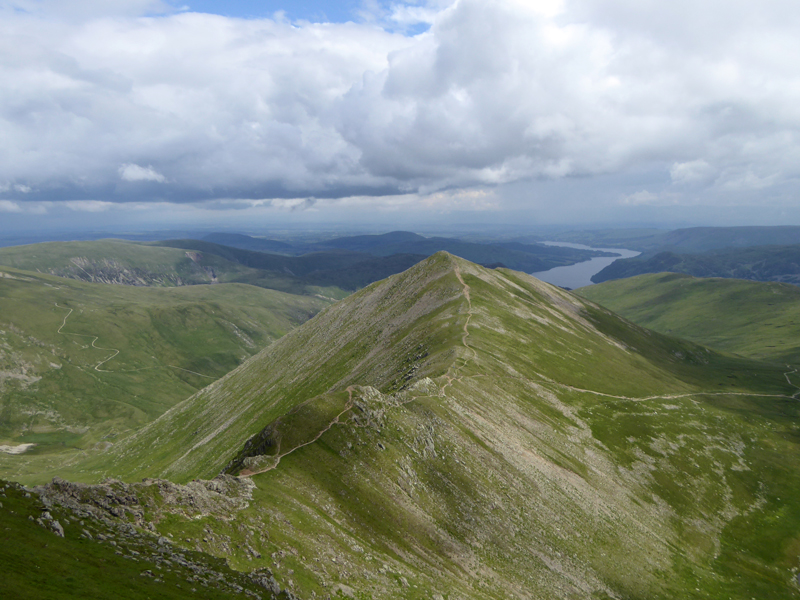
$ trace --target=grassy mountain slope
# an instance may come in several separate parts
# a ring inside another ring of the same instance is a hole
[[[623,259],[616,261],[591,278],[596,283],[648,273],[672,272],[683,273],[697,277],[722,277],[763,281],[780,281],[796,284],[800,283],[800,245],[792,246],[762,246],[737,249],[718,250],[702,254],[676,254],[672,252],[662,252],[650,257]]]
[[[276,597],[252,578],[232,570],[223,560],[193,551],[177,550],[162,537],[160,545],[156,536],[138,531],[129,524],[89,519],[86,513],[79,514],[61,507],[43,504],[40,498],[15,484],[0,480],[0,559],[3,565],[3,576],[0,580],[0,596],[9,599],[35,598],[39,600],[105,600],[112,598],[123,600],[176,599],[221,599],[246,598],[245,592],[267,599]],[[61,527],[61,535],[56,533],[56,527]]]
[[[650,329],[691,340],[723,351],[736,353],[744,356],[783,363],[800,364],[800,289],[789,284],[752,282],[732,279],[696,278],[687,275],[663,274],[644,275],[582,288],[575,293],[603,305],[626,318]]]
[[[37,445],[21,456],[0,455],[0,468],[6,476],[16,476],[61,464],[63,453],[115,441],[118,435],[153,419],[178,402],[218,378],[329,304],[319,298],[299,297],[239,284],[155,288],[94,284],[0,267],[0,444],[33,443]]]
[[[215,256],[207,257],[201,263],[196,256],[176,248],[164,248],[119,240],[99,240],[87,242],[53,242],[4,248],[0,249],[0,265],[39,272],[91,282],[146,286],[170,286],[200,284],[229,281],[248,273],[248,269],[240,265]]]
[[[372,598],[642,598],[796,598],[800,517],[796,389],[786,381],[783,369],[721,354],[638,327],[597,306],[523,274],[501,269],[490,271],[441,252],[401,274],[375,284],[333,306],[105,454],[99,469],[136,478],[157,472],[183,482],[226,469],[250,475],[256,484],[251,505],[226,523],[173,518],[157,527],[210,553],[225,554],[240,569],[268,566],[302,595],[343,593]],[[268,534],[251,539],[242,528],[249,523],[265,528]],[[225,549],[204,533],[204,526],[228,541]]]

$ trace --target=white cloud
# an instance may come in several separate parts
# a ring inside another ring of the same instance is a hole
[[[642,205],[653,204],[659,200],[659,196],[647,190],[642,190],[625,196],[621,199],[621,203],[625,205]]]
[[[716,171],[709,163],[702,159],[692,161],[679,163],[674,163],[670,169],[670,175],[673,183],[680,184],[684,184],[707,183],[714,179]]]
[[[473,0],[397,3],[388,11],[372,6],[373,23],[317,24],[184,13],[141,19],[129,15],[170,10],[160,2],[129,0],[116,4],[90,0],[62,3],[51,0],[19,0],[29,13],[3,12],[0,27],[0,127],[0,181],[16,182],[14,201],[96,198],[106,201],[142,200],[137,182],[167,183],[154,201],[202,201],[215,198],[350,198],[389,194],[408,199],[428,196],[475,207],[475,197],[442,191],[484,189],[537,178],[552,180],[647,170],[669,178],[679,191],[713,187],[724,202],[724,194],[790,185],[800,177],[800,77],[793,58],[800,54],[800,20],[788,18],[794,5],[781,0],[653,3],[624,0]],[[391,21],[402,26],[428,22],[430,30],[410,38],[374,25]],[[630,205],[653,202],[641,192],[626,196]]]
[[[115,204],[111,202],[98,201],[94,200],[83,200],[81,201],[65,201],[64,205],[72,211],[94,213],[106,211],[115,206]]]
[[[0,212],[4,212],[17,213],[22,212],[22,208],[15,202],[7,200],[0,200]]]
[[[163,183],[166,182],[166,178],[150,166],[146,167],[142,167],[136,164],[128,163],[119,167],[118,171],[122,180],[130,182],[145,181],[151,181]]]

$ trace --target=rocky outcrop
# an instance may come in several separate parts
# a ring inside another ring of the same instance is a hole
[[[49,484],[35,488],[46,507],[55,504],[69,508],[85,516],[103,520],[110,519],[123,519],[150,530],[167,514],[175,514],[190,518],[212,515],[219,519],[230,519],[233,513],[249,505],[254,485],[251,480],[222,475],[212,480],[196,480],[182,486],[163,479],[146,479],[139,483],[128,484],[118,480],[108,479],[99,484],[92,485],[69,482],[57,477]]]
[[[49,484],[31,489],[12,483],[0,482],[0,497],[5,498],[11,495],[25,503],[33,514],[29,519],[60,537],[79,538],[108,546],[110,551],[125,558],[142,564],[141,576],[163,584],[165,573],[173,573],[197,589],[212,588],[246,597],[267,600],[298,600],[289,589],[282,589],[271,571],[265,567],[249,573],[234,572],[224,561],[206,554],[186,549],[169,537],[158,535],[153,524],[168,514],[212,515],[216,520],[227,518],[250,502],[253,485],[250,481],[228,476],[222,476],[212,481],[195,481],[183,487],[164,480],[151,479],[132,484],[110,479],[96,485],[73,483],[57,477]]]

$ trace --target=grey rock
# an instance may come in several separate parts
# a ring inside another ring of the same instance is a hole
[[[60,537],[64,538],[64,530],[61,524],[57,520],[53,520],[51,524],[51,528],[52,528],[54,533]]]

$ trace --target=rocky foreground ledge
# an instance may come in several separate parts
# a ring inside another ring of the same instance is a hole
[[[95,485],[72,483],[57,477],[49,484],[29,489],[13,482],[0,482],[0,509],[4,509],[2,500],[15,499],[17,508],[22,507],[28,512],[28,519],[62,538],[75,538],[106,545],[109,551],[123,558],[142,564],[141,576],[163,584],[166,573],[185,581],[186,588],[196,592],[211,588],[233,594],[266,600],[298,600],[291,591],[282,589],[269,569],[260,569],[246,574],[230,568],[225,561],[200,552],[179,547],[171,538],[157,535],[155,524],[172,514],[193,517],[208,516],[218,519],[229,519],[233,513],[248,506],[254,484],[250,480],[224,475],[210,481],[200,480],[182,486],[161,479],[148,479],[132,484],[110,479]],[[7,505],[4,510],[13,510]]]

